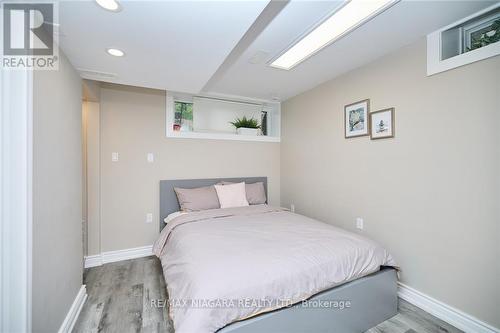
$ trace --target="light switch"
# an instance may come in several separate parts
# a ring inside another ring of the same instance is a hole
[[[148,153],[147,156],[147,160],[149,163],[153,163],[154,161],[154,154],[152,153]]]
[[[358,217],[357,219],[356,217],[356,228],[360,230],[363,230],[364,226],[364,222],[363,219]]]
[[[151,213],[147,213],[146,216],[146,223],[152,223],[153,221],[153,214]]]
[[[119,156],[118,152],[112,152],[112,160],[113,162],[117,162],[119,160]]]

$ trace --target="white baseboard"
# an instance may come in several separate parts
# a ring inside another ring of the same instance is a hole
[[[402,299],[440,319],[467,333],[499,333],[500,330],[474,317],[435,299],[412,288],[401,283],[398,283],[398,296]]]
[[[139,258],[153,255],[152,254],[152,245],[149,246],[146,246],[114,251],[104,252],[98,255],[86,256],[84,265],[86,269],[87,268],[99,266],[103,264],[125,260]]]
[[[59,333],[69,333],[72,331],[75,324],[77,320],[81,310],[87,298],[86,287],[85,285],[82,285],[66,316],[58,332]]]
[[[84,267],[87,268],[93,267],[100,266],[103,264],[102,261],[102,257],[99,253],[99,255],[85,256],[84,259]]]

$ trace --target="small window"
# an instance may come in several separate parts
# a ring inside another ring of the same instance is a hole
[[[469,16],[427,35],[427,75],[431,75],[469,64],[478,61],[492,57],[500,54],[500,1],[493,5],[483,9]]]
[[[177,101],[173,104],[175,105],[175,109],[173,129],[175,131],[193,131],[193,103]]]
[[[463,27],[464,31],[464,52],[471,51],[488,45],[500,41],[500,10],[497,10],[497,13],[482,20],[476,21],[469,25]]]
[[[442,41],[441,60],[443,60],[465,53],[481,48],[500,41],[500,9],[496,9],[474,18],[447,30],[442,32]]]
[[[183,138],[229,140],[272,142],[280,142],[280,123],[281,107],[280,103],[274,101],[240,100],[230,100],[219,97],[201,96],[196,96],[184,93],[166,92],[166,138]],[[249,128],[237,128],[232,124],[243,117],[255,120],[260,126],[260,130]]]

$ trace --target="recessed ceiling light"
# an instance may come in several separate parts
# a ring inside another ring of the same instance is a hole
[[[106,51],[108,54],[117,57],[121,57],[125,55],[125,53],[121,50],[114,48],[108,48]]]
[[[121,7],[118,1],[114,0],[96,0],[97,4],[103,8],[107,10],[116,12],[121,10]]]
[[[329,17],[270,64],[273,67],[289,70],[334,41],[362,24],[400,0],[351,0],[335,12]]]

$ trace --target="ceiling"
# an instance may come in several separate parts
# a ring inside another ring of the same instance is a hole
[[[295,40],[339,5],[341,1],[293,1],[289,2],[247,1],[121,1],[123,10],[117,13],[105,11],[92,1],[60,2],[60,45],[74,66],[81,71],[83,77],[103,81],[191,93],[236,96],[267,100],[284,100],[413,42],[429,33],[492,4],[486,1],[407,1],[403,0],[341,39],[337,41],[289,71],[269,67],[268,62],[277,56]],[[104,53],[107,47],[120,48],[126,52],[126,57],[115,58]],[[105,73],[100,75],[91,71]]]
[[[63,51],[76,69],[80,70],[85,78],[130,85],[173,90],[185,92],[196,92],[200,91],[265,7],[268,1],[234,1],[228,2],[190,1],[120,1],[123,10],[116,13],[105,10],[92,1],[59,1],[59,26],[60,30],[59,43]],[[110,56],[104,51],[108,48],[119,48],[127,54],[120,58]],[[106,75],[88,73],[93,71],[105,73]]]

